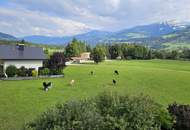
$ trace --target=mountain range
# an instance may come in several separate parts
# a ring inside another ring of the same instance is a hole
[[[190,48],[190,26],[187,27],[181,30],[177,30],[171,33],[157,37],[140,38],[126,40],[125,42],[140,44],[143,44],[151,47],[156,49],[157,48],[163,48],[167,49],[165,48],[174,49],[180,49],[186,47]]]
[[[0,39],[7,40],[16,40],[23,39],[26,41],[39,44],[39,43],[43,44],[64,45],[68,43],[74,38],[78,39],[79,40],[84,41],[89,44],[94,45],[98,43],[127,42],[135,43],[140,44],[145,44],[156,48],[160,46],[163,43],[174,42],[172,43],[181,42],[189,42],[190,44],[190,36],[189,34],[190,30],[190,26],[189,28],[190,23],[186,22],[181,22],[169,21],[171,22],[153,23],[153,24],[137,26],[132,28],[126,29],[120,31],[114,32],[110,32],[95,30],[82,34],[71,36],[56,37],[42,36],[35,36],[37,35],[30,36],[26,36],[21,38],[17,38],[13,36],[6,34],[0,33]]]
[[[131,39],[142,38],[157,37],[171,33],[177,30],[181,30],[185,28],[187,26],[186,22],[185,24],[179,24],[168,22],[164,22],[160,23],[153,23],[155,24],[137,26],[129,29],[125,29],[117,32],[110,32],[94,30],[87,33],[71,36],[56,37],[38,36],[27,36],[22,38],[25,39],[27,41],[35,43],[50,44],[64,44],[68,43],[74,38],[78,39],[79,40],[84,41],[90,44],[95,44],[103,42],[115,42],[127,40]]]
[[[5,33],[1,33],[0,31],[0,39],[3,40],[17,40],[17,38],[11,35]]]
[[[56,37],[40,36],[35,35],[33,36],[27,36],[20,39],[22,39],[26,40],[26,41],[35,43],[50,44],[66,44],[70,42],[73,38],[75,38],[79,40],[84,41],[90,44],[95,44],[99,42],[113,33],[109,32],[107,32],[103,31],[93,30],[93,31],[88,32],[84,34],[81,34],[72,36]]]

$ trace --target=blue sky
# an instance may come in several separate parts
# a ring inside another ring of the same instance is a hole
[[[78,34],[87,32],[91,30],[116,31],[123,29],[129,28],[134,26],[148,24],[156,22],[171,21],[171,20],[182,21],[190,21],[190,0],[0,0],[0,32],[11,34],[15,36],[20,37],[28,35],[35,35],[58,36],[65,36]]]

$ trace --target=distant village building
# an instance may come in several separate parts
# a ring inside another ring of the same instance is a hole
[[[27,47],[23,45],[25,44],[18,44],[20,45],[12,46],[4,45],[0,45],[0,66],[4,68],[2,69],[6,70],[7,67],[11,65],[15,65],[18,69],[19,68],[23,66],[26,68],[32,68],[36,70],[38,70],[38,68],[43,66],[43,60],[47,59],[44,53],[42,48],[32,47]]]
[[[83,63],[89,60],[90,60],[90,52],[85,52],[83,53],[82,54],[81,52],[80,57],[71,57],[71,60],[76,63],[81,64],[79,63]]]
[[[122,58],[123,57],[119,56],[115,58],[118,60],[121,60]]]

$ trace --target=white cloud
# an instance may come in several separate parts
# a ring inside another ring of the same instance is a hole
[[[1,31],[13,34],[17,36],[26,35],[36,34],[57,36],[70,35],[85,32],[90,29],[96,29],[114,31],[134,26],[141,24],[148,24],[154,22],[158,22],[170,20],[190,21],[190,0],[39,0],[9,0],[6,7],[0,6],[0,31]]]
[[[120,5],[120,0],[108,0],[108,2],[110,2],[112,8],[113,6],[113,9],[118,9]]]
[[[89,26],[83,23],[68,19],[66,19],[54,16],[50,16],[40,12],[25,10],[21,9],[19,10],[3,8],[0,8],[0,30],[4,30],[4,32],[9,33],[10,33],[17,36],[30,35],[42,35],[55,36],[72,35],[85,32],[91,29],[95,29],[92,27],[92,28]]]

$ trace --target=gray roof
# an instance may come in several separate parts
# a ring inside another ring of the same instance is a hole
[[[18,46],[14,46],[0,45],[0,59],[5,60],[41,60],[46,59],[46,57],[44,53],[42,48],[32,47],[30,47],[24,46],[24,50],[20,50],[19,51]]]

